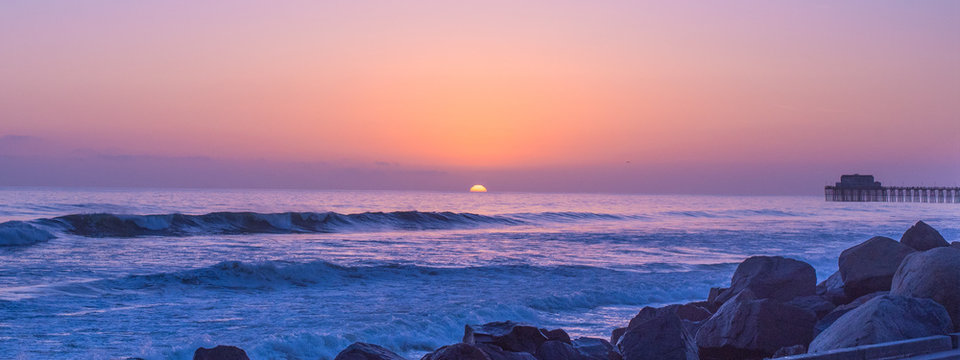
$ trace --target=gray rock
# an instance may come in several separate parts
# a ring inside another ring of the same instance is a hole
[[[535,354],[540,345],[547,341],[547,337],[536,327],[510,321],[503,322],[494,322],[481,325],[467,325],[464,332],[463,343],[474,345],[475,344],[493,344],[507,351],[514,352],[523,352]]]
[[[622,328],[617,328],[612,331],[611,336],[611,341],[610,339],[611,344],[616,344],[618,341],[627,330],[627,327],[620,327]]]
[[[776,358],[788,356],[806,354],[806,345],[794,345],[792,346],[782,348],[775,352],[772,358]]]
[[[352,344],[338,354],[334,360],[405,360],[404,358],[378,345],[358,342]]]
[[[837,271],[816,286],[816,295],[821,296],[836,305],[841,305],[847,303],[851,299],[848,299],[844,291],[844,284],[840,272]]]
[[[630,327],[623,335],[616,346],[624,360],[658,359],[669,360],[673,359],[682,360],[699,360],[698,350],[693,337],[685,329],[682,321],[674,311],[660,311],[651,317]]]
[[[210,349],[201,347],[196,350],[193,357],[194,360],[250,360],[244,350],[234,346],[219,345]]]
[[[874,298],[843,315],[819,335],[810,343],[808,352],[813,353],[843,348],[946,334],[952,328],[949,316],[942,306],[931,300],[889,295],[882,295]]]
[[[610,360],[611,355],[615,355],[613,346],[606,340],[597,338],[581,337],[572,341],[573,346],[586,360]]]
[[[537,351],[536,358],[540,360],[586,360],[585,357],[570,344],[568,343],[556,340],[550,340],[543,343]]]
[[[813,313],[795,306],[769,299],[756,299],[750,290],[744,290],[726,303],[709,319],[703,324],[696,336],[696,341],[702,359],[757,359],[771,356],[782,347],[806,344],[813,338],[813,327],[817,319]]]
[[[533,354],[525,352],[516,352],[504,350],[498,346],[490,344],[478,344],[475,346],[482,351],[492,360],[536,360],[536,358]]]
[[[475,346],[462,343],[445,346],[423,356],[420,360],[493,360],[485,354],[482,350]]]
[[[903,262],[893,278],[890,294],[895,295],[932,299],[944,307],[952,319],[953,329],[960,329],[960,249],[952,247],[939,247],[927,251],[910,254]]]
[[[906,231],[902,236],[900,242],[905,245],[919,251],[924,251],[939,247],[948,247],[950,245],[937,230],[922,221],[919,221]]]
[[[548,329],[540,329],[542,334],[547,337],[547,340],[558,340],[570,344],[571,340],[568,334],[562,329],[546,330]]]
[[[716,302],[723,303],[745,289],[751,290],[754,296],[759,299],[769,298],[781,301],[788,301],[796,297],[814,295],[816,286],[816,273],[812,266],[804,262],[778,256],[755,256],[747,259],[738,266],[731,280],[731,287],[717,296]]]
[[[814,335],[815,337],[831,325],[844,314],[856,308],[877,296],[887,295],[888,291],[882,291],[869,294],[860,297],[846,304],[837,307],[827,314],[820,318],[820,319],[816,324],[814,328]]]
[[[787,303],[812,312],[815,314],[818,319],[826,315],[836,308],[836,305],[821,296],[814,295],[812,296],[806,296],[794,298]]]
[[[717,287],[715,288],[710,288],[706,302],[708,305],[707,309],[712,312],[716,311],[722,303],[719,299],[719,296],[728,290],[730,288]]]
[[[854,298],[878,291],[889,291],[894,274],[904,258],[915,250],[892,239],[878,236],[843,251],[839,258],[839,269],[844,285],[844,291],[847,297]]]
[[[690,321],[697,322],[702,321],[708,318],[712,315],[709,311],[699,306],[690,304],[674,304],[658,308],[648,306],[641,309],[635,317],[631,319],[627,327],[628,329],[633,327],[637,324],[641,323],[656,317],[663,313],[668,312],[676,314],[680,319]]]

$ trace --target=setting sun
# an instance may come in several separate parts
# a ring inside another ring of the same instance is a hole
[[[487,192],[487,189],[482,185],[478,184],[473,186],[472,186],[469,191],[472,192]]]

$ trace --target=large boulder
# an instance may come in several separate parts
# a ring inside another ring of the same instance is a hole
[[[631,319],[626,328],[632,328],[639,324],[656,317],[664,313],[675,313],[680,319],[690,321],[697,322],[705,320],[712,315],[707,309],[693,304],[673,304],[658,308],[647,306],[641,309],[635,317]]]
[[[872,299],[842,316],[814,339],[809,346],[809,353],[822,352],[836,349],[945,334],[949,332],[952,327],[949,316],[943,307],[930,299],[921,299],[889,295],[883,295]]]
[[[844,291],[844,284],[840,272],[836,271],[821,283],[817,284],[815,294],[830,301],[836,305],[841,305],[847,303],[848,299]]]
[[[771,299],[757,299],[750,290],[744,290],[728,301],[708,320],[702,325],[696,336],[696,341],[702,359],[757,359],[770,356],[783,347],[806,344],[813,338],[813,327],[816,321],[815,315],[807,310]]]
[[[960,249],[952,247],[939,247],[927,251],[915,253],[907,256],[894,276],[890,293],[896,295],[931,299],[942,305],[951,317],[954,329],[960,329]]]
[[[482,350],[475,346],[462,343],[445,346],[423,356],[420,360],[492,360]]]
[[[569,343],[556,340],[549,340],[544,342],[537,351],[536,358],[539,360],[585,360],[583,355]]]
[[[812,312],[815,314],[818,319],[826,315],[837,307],[830,301],[820,296],[814,295],[812,296],[806,296],[794,298],[787,303]]]
[[[377,345],[359,342],[357,342],[352,344],[338,354],[334,360],[405,360],[403,357],[384,348]]]
[[[614,348],[609,342],[603,339],[595,338],[581,337],[572,341],[573,347],[587,360],[609,360],[611,356],[616,355]]]
[[[219,345],[210,349],[201,347],[196,350],[193,357],[193,360],[250,360],[244,350],[234,346]]]
[[[532,354],[536,354],[539,346],[548,340],[547,336],[543,334],[541,330],[536,327],[510,321],[493,322],[482,325],[466,325],[462,343],[471,344],[490,344],[495,345],[507,351],[514,352],[524,352]]]
[[[788,301],[796,297],[814,295],[816,286],[816,273],[812,266],[804,262],[778,256],[754,256],[743,261],[736,269],[731,281],[731,287],[717,296],[716,303],[722,303],[744,290],[749,289],[757,299],[767,298],[782,301]]]
[[[814,335],[815,337],[835,322],[835,321],[848,312],[856,308],[877,296],[887,295],[889,292],[884,291],[882,292],[876,292],[862,296],[846,304],[838,306],[824,316],[820,317],[814,328]]]
[[[482,351],[492,360],[538,360],[533,354],[525,352],[517,352],[505,350],[496,345],[483,343],[485,344],[478,344],[475,346]]]
[[[853,299],[873,292],[889,290],[893,276],[903,259],[915,250],[892,239],[886,237],[878,236],[843,251],[839,258],[839,268],[844,286],[844,291],[847,297]]]
[[[919,251],[924,251],[939,247],[948,247],[950,245],[937,230],[922,221],[919,221],[906,231],[902,236],[900,242],[905,245]]]
[[[694,338],[684,327],[683,320],[673,311],[660,311],[644,321],[631,325],[620,339],[616,346],[624,360],[662,359],[667,360],[699,360],[698,350]]]

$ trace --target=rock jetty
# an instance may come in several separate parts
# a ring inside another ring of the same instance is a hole
[[[507,321],[465,326],[462,342],[441,347],[423,356],[421,360],[707,360],[760,359],[779,357],[799,358],[829,351],[837,360],[858,347],[915,339],[920,345],[941,341],[935,337],[960,330],[960,245],[948,243],[937,230],[920,221],[904,233],[900,241],[878,236],[843,251],[838,258],[838,272],[817,285],[813,266],[798,260],[776,256],[754,256],[743,261],[734,272],[729,288],[709,288],[707,300],[655,308],[646,306],[622,328],[613,329],[610,340],[595,338],[572,338],[562,329],[545,329],[534,325]],[[404,357],[374,344],[354,343],[341,352],[334,360],[398,360]],[[248,359],[242,349],[218,345],[215,349],[198,349],[193,359]]]

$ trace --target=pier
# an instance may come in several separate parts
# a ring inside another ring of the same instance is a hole
[[[935,187],[913,186],[883,186],[870,175],[853,174],[841,176],[841,181],[832,186],[825,186],[825,201],[856,202],[911,202],[934,203],[960,203],[960,187]]]

